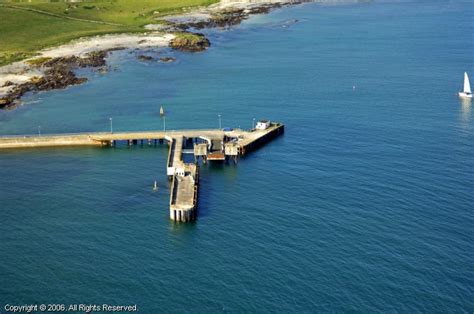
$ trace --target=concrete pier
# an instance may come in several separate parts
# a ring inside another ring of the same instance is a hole
[[[184,174],[173,176],[170,195],[170,219],[175,221],[186,222],[195,220],[197,216],[197,200],[199,176],[199,166],[196,164],[185,164]]]
[[[169,145],[167,165],[167,174],[172,183],[170,194],[170,219],[175,221],[186,222],[195,220],[197,216],[198,193],[199,187],[199,163],[185,163],[182,158],[183,152],[183,146],[192,144],[196,162],[200,156],[203,161],[221,161],[231,157],[236,163],[238,156],[242,156],[278,136],[284,133],[284,125],[279,123],[273,123],[265,130],[252,130],[248,131],[239,129],[225,130],[220,129],[208,130],[151,131],[135,132],[61,134],[34,136],[0,136],[0,151],[6,149],[34,148],[39,147],[84,146],[115,146],[118,141],[123,141],[130,146],[137,145],[139,141],[142,146],[145,140],[149,145],[153,143],[167,141]]]

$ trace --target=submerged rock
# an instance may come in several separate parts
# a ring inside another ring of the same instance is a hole
[[[108,67],[104,66],[99,68],[98,67],[97,71],[102,74],[104,74],[108,72]]]
[[[139,55],[137,58],[138,60],[143,61],[149,61],[153,60],[153,57],[143,55]]]
[[[166,62],[167,63],[176,61],[176,58],[172,57],[162,57],[158,59],[162,62]]]
[[[141,61],[151,61],[153,58],[154,57],[143,55],[139,55],[137,58]]]

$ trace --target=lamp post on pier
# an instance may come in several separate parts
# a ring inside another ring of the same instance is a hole
[[[252,123],[252,129],[256,128],[255,127],[255,118],[253,118]]]
[[[163,131],[166,131],[166,116],[163,116]]]
[[[112,135],[113,131],[113,118],[111,117],[109,118],[110,124],[110,132]]]
[[[221,115],[219,112],[218,116],[219,124],[219,129],[222,129],[221,122]]]

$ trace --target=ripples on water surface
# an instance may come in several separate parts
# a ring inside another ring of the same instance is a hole
[[[464,70],[474,76],[473,3],[469,1],[388,1],[335,6],[305,5],[275,11],[269,15],[255,17],[228,31],[208,31],[214,47],[202,54],[170,53],[179,60],[170,64],[137,62],[135,53],[113,52],[109,62],[115,70],[104,76],[92,72],[90,82],[82,86],[30,96],[23,107],[0,114],[0,134],[35,133],[39,124],[44,133],[109,130],[108,117],[113,116],[115,130],[160,129],[159,104],[165,104],[168,129],[218,127],[217,114],[221,112],[224,126],[251,127],[253,117],[275,119],[286,123],[286,134],[243,159],[236,165],[203,167],[199,219],[196,224],[174,225],[168,219],[168,184],[165,177],[166,147],[72,148],[7,151],[0,153],[0,253],[0,301],[7,303],[84,303],[137,304],[143,312],[174,311],[334,311],[469,312],[473,310],[474,268],[473,204],[474,152],[471,104],[462,104],[454,94],[461,87]],[[157,180],[161,190],[153,194],[152,181]]]

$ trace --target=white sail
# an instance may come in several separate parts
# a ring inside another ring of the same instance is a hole
[[[465,71],[464,76],[464,87],[463,92],[469,94],[471,93],[471,89],[469,79],[467,74]]]

